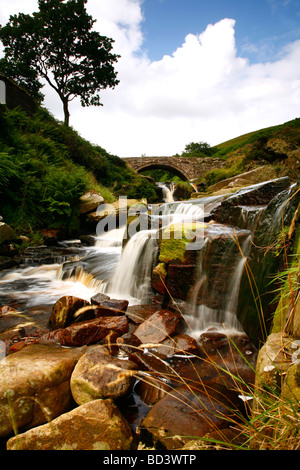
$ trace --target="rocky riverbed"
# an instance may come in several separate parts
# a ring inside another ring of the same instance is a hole
[[[1,378],[0,405],[0,434],[8,449],[92,449],[121,450],[135,449],[142,445],[160,445],[167,449],[179,449],[196,438],[221,434],[238,441],[240,432],[236,423],[247,413],[247,401],[243,400],[254,381],[253,369],[256,359],[256,349],[245,334],[238,334],[234,339],[210,330],[197,339],[188,334],[184,319],[179,311],[173,308],[163,309],[157,304],[128,306],[128,302],[111,299],[101,293],[88,301],[64,295],[53,307],[49,318],[48,329],[29,336],[22,336],[23,331],[0,335],[6,347],[6,356],[0,363]],[[16,313],[9,308],[1,307],[1,323]]]

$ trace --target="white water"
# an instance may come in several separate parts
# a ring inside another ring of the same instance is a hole
[[[150,301],[151,293],[151,274],[154,260],[158,251],[158,245],[155,236],[156,231],[151,230],[138,232],[128,240],[111,281],[107,283],[102,291],[114,298],[126,298],[131,304],[136,303],[146,303]]]
[[[77,255],[77,261],[70,261],[63,264],[44,265],[37,267],[24,267],[0,273],[0,304],[19,303],[27,308],[42,305],[53,305],[62,295],[73,295],[88,300],[98,292],[107,293],[112,298],[125,298],[132,304],[151,302],[151,274],[158,251],[156,236],[156,228],[139,232],[128,240],[122,253],[122,244],[125,226],[96,237],[94,246],[86,249],[84,254]],[[199,294],[207,279],[207,272],[201,261],[210,238],[203,238],[202,248],[198,260],[198,268],[197,279],[191,296],[186,304],[185,312],[187,321],[196,335],[201,331],[214,327],[240,331],[241,329],[236,317],[236,313],[240,283],[246,260],[249,238],[242,247],[245,256],[237,256],[234,261],[228,257],[228,263],[233,261],[234,268],[228,278],[227,289],[220,307],[216,309],[209,307],[199,299]],[[161,205],[158,211],[152,214],[153,220],[159,221],[161,228],[176,222],[202,221],[214,208],[220,204],[224,196],[220,196],[185,202],[171,202]],[[211,236],[218,235],[218,231],[225,228],[213,223],[210,227]],[[263,212],[263,207],[252,211],[247,211],[244,217],[251,215],[255,221],[258,213]],[[279,207],[275,226],[280,219]],[[70,268],[70,275],[63,275]]]
[[[163,199],[165,203],[173,202],[174,200],[173,195],[175,188],[175,186],[172,182],[170,189],[169,186],[167,184],[163,183],[157,183],[157,184],[162,190],[163,195]]]
[[[190,297],[187,301],[184,308],[187,325],[195,338],[198,338],[202,332],[211,329],[222,331],[229,335],[232,333],[244,332],[237,318],[237,310],[239,295],[240,285],[251,242],[251,235],[249,235],[243,244],[239,253],[235,255],[229,252],[224,254],[224,261],[233,263],[233,268],[228,278],[227,287],[223,298],[219,300],[219,308],[211,308],[205,305],[206,298],[201,299],[200,291],[207,282],[207,276],[204,265],[204,258],[205,252],[210,242],[209,238],[206,238],[202,248],[198,262],[198,273],[194,288]],[[220,296],[220,293],[214,293],[212,284],[211,287],[211,296]]]

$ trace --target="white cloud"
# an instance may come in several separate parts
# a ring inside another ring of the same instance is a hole
[[[277,61],[251,65],[247,59],[238,57],[235,45],[235,20],[227,18],[209,26],[200,35],[188,34],[182,44],[170,55],[165,55],[159,61],[151,62],[144,52],[143,45],[141,0],[88,0],[87,10],[97,21],[94,28],[115,40],[114,50],[122,56],[117,65],[119,84],[114,90],[105,90],[102,94],[103,108],[81,108],[78,101],[71,103],[71,124],[82,136],[122,157],[146,155],[170,155],[181,152],[188,142],[204,140],[213,145],[250,131],[281,123],[298,116],[300,89],[300,41],[296,41],[281,51]],[[45,104],[58,118],[62,119],[60,100],[48,89]],[[27,0],[26,7],[36,11],[37,1]],[[15,0],[7,3],[8,7],[16,4],[24,11],[23,3]]]

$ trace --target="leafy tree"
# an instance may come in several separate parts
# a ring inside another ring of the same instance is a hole
[[[85,6],[88,0],[38,0],[39,10],[32,15],[20,14],[11,16],[6,26],[0,28],[0,39],[4,46],[5,57],[0,60],[0,71],[10,78],[14,79],[18,84],[25,87],[40,101],[44,98],[40,91],[43,86],[41,80],[46,81],[57,93],[63,104],[65,124],[69,125],[69,104],[75,97],[79,97],[83,107],[92,105],[101,106],[99,92],[109,87],[114,88],[119,82],[116,78],[117,74],[114,69],[114,63],[118,61],[119,56],[111,52],[113,40],[91,30],[95,21],[87,12]]]
[[[212,148],[208,143],[202,141],[200,142],[192,142],[186,145],[185,149],[182,155],[185,156],[200,157],[204,157],[213,155],[217,150],[216,148]]]

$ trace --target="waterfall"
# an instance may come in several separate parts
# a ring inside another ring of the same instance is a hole
[[[115,298],[125,298],[129,300],[131,304],[136,303],[147,303],[153,294],[151,290],[151,274],[158,250],[158,245],[155,236],[157,230],[145,230],[138,232],[129,239],[121,255],[120,261],[112,278],[104,287],[103,292]]]
[[[233,332],[242,332],[243,330],[237,318],[237,309],[241,280],[250,246],[251,236],[250,232],[242,231],[239,233],[243,241],[239,247],[239,242],[230,231],[223,227],[217,228],[222,238],[222,231],[226,230],[223,235],[227,237],[224,251],[217,259],[214,254],[216,239],[213,232],[210,236],[205,237],[203,245],[199,254],[198,260],[196,280],[192,291],[183,308],[188,328],[196,338],[204,331],[209,329],[226,330],[227,335]]]
[[[157,183],[158,187],[160,187],[162,190],[163,195],[163,199],[165,203],[173,202],[174,201],[173,197],[173,193],[175,188],[175,184],[171,183],[170,188],[167,184],[163,183]]]

